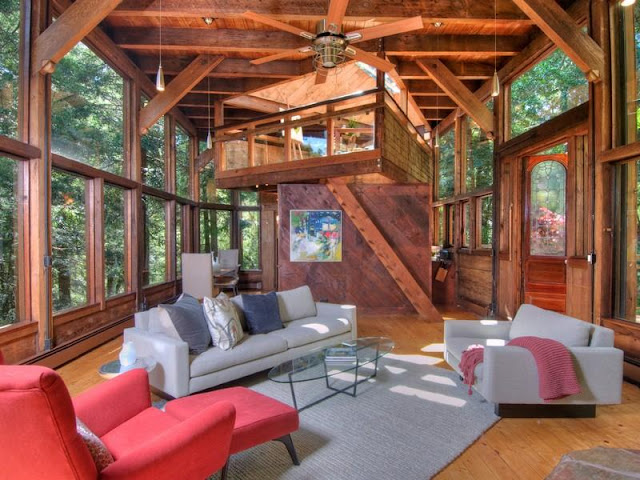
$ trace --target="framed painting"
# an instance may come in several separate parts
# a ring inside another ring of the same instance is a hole
[[[290,261],[295,262],[342,262],[342,210],[290,210]]]

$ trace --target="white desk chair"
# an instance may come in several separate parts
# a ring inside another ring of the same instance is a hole
[[[229,289],[233,289],[234,295],[238,295],[239,271],[240,264],[238,263],[239,253],[238,249],[231,249],[227,250],[219,250],[218,260],[221,270],[232,270],[224,276],[216,276],[214,282],[214,286],[219,288],[220,290]]]
[[[182,253],[182,288],[183,292],[201,300],[205,296],[210,297],[214,297],[214,285],[213,276],[212,257],[210,253]]]

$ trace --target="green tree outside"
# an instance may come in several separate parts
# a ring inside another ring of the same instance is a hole
[[[16,138],[18,131],[18,95],[20,55],[19,51],[20,29],[20,0],[1,0],[0,5],[0,135]]]

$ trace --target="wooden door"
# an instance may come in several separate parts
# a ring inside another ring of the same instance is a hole
[[[562,154],[530,156],[526,159],[525,218],[525,229],[523,243],[523,259],[524,265],[523,274],[524,302],[533,304],[543,308],[560,312],[566,312],[567,271],[567,154]]]

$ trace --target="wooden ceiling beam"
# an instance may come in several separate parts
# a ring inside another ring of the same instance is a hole
[[[494,46],[494,35],[416,35],[406,34],[387,37],[383,40],[385,53],[389,56],[441,57],[469,54],[480,54],[490,56],[515,56],[527,42],[526,37],[512,36],[498,36]]]
[[[277,85],[283,80],[275,79],[245,78],[240,78],[236,79],[217,79],[203,80],[193,87],[191,93],[202,94],[206,94],[208,90],[211,94],[226,95],[235,95],[248,93]]]
[[[470,116],[487,135],[488,138],[493,138],[494,129],[492,112],[459,80],[455,76],[451,71],[447,69],[441,61],[437,59],[417,60],[417,63],[427,73],[431,76],[435,83],[447,93],[466,114]]]
[[[177,106],[181,109],[185,107],[196,107],[205,106],[205,108],[210,100],[212,107],[215,101],[223,100],[225,96],[221,95],[211,95],[209,100],[208,95],[204,94],[198,94],[190,93],[186,95],[179,101]]]
[[[180,0],[163,0],[162,9],[162,16],[195,17],[203,17],[214,16],[218,18],[231,18],[236,17],[248,10],[284,21],[297,20],[310,20],[315,21],[326,18],[328,1],[324,0],[306,0],[302,9],[299,0],[266,0],[258,2],[247,0],[191,0],[187,2]],[[359,1],[350,1],[344,21],[367,21],[374,18],[382,23],[419,15],[427,22],[461,20],[459,3],[449,1],[415,0],[411,2],[392,2],[388,0],[370,0],[365,2]],[[158,16],[160,12],[160,0],[125,0],[111,15],[118,16]],[[465,15],[463,20],[468,21],[473,19],[494,21],[494,2],[466,2],[465,7]],[[497,12],[499,21],[528,21],[527,17],[509,0],[497,0]]]
[[[286,104],[263,98],[247,95],[243,96],[240,96],[224,101],[225,107],[240,108],[245,108],[265,113],[274,113],[287,108]]]
[[[492,77],[494,70],[493,61],[492,64],[475,62],[444,61],[445,66],[455,74],[458,79],[465,80],[485,80]],[[417,66],[415,62],[409,61],[401,60],[393,63],[397,63],[396,68],[401,78],[405,80],[422,80],[430,78],[425,72]]]
[[[252,65],[248,59],[236,58],[226,58],[216,69],[209,73],[210,78],[241,78],[245,77],[266,78],[278,78],[283,79],[295,77],[309,73],[313,71],[313,66],[310,60],[302,61],[283,60],[270,62],[260,65]],[[163,68],[166,75],[178,75],[190,62],[193,57],[186,57],[163,55]],[[135,61],[142,71],[148,74],[156,74],[159,59],[155,56],[138,56]]]
[[[416,98],[416,102],[419,108],[423,110],[436,110],[440,109],[449,110],[453,108],[458,108],[458,106],[453,100],[448,97],[424,96]]]
[[[604,53],[601,47],[590,37],[586,33],[582,32],[580,27],[567,12],[554,1],[542,0],[513,0],[516,5],[530,18],[534,21],[539,28],[583,71],[589,81],[596,81],[600,79],[604,71]]]
[[[166,85],[166,89],[155,96],[150,101],[140,112],[139,117],[139,128],[141,133],[145,134],[152,125],[163,115],[173,108],[179,101],[183,97],[203,78],[214,68],[222,62],[223,57],[213,57],[205,55],[200,55],[193,62],[176,77]]]
[[[43,32],[35,40],[33,49],[34,67],[42,73],[53,73],[56,64],[79,42],[90,32],[120,4],[122,0],[78,0],[69,7]]]
[[[406,82],[407,87],[409,91],[414,97],[429,96],[447,96],[447,93],[440,88],[440,87],[430,79],[421,81],[415,80],[410,80]],[[474,90],[477,85],[475,81],[462,81],[463,85],[472,90]]]

